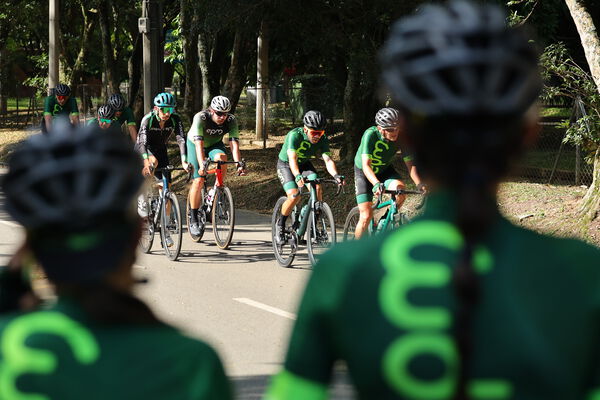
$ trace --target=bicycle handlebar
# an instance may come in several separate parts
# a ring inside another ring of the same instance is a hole
[[[208,159],[203,162],[204,171],[208,170],[208,167],[212,164],[216,164],[218,169],[221,165],[228,164],[235,164],[243,169],[247,168],[246,167],[246,163],[245,159],[243,159],[239,161],[230,161],[212,160]]]
[[[157,168],[151,168],[152,173],[154,171],[158,172],[167,171],[182,170],[187,172],[187,177],[185,181],[187,184],[191,179],[193,171],[193,168],[190,168],[186,169],[182,167],[176,167],[172,165],[166,165],[168,166]]]
[[[401,189],[395,189],[391,190],[389,189],[385,189],[378,194],[376,202],[373,204],[372,209],[376,209],[379,204],[381,203],[383,194],[390,194],[394,196],[398,195],[407,194],[417,194],[424,195],[425,193],[424,191]],[[415,209],[420,209],[423,205],[423,201],[421,201],[416,207],[415,205]]]
[[[338,186],[337,190],[335,194],[337,196],[340,192],[344,192],[345,193],[343,190],[343,185],[339,183],[338,182],[337,180],[330,178],[316,178],[314,179],[308,180],[310,179],[304,179],[305,186],[307,184],[313,184],[328,183],[335,184]],[[302,194],[302,187],[299,187],[299,193],[292,197],[294,197],[294,198]]]

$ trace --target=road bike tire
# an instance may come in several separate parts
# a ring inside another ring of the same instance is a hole
[[[321,204],[321,208],[317,215],[313,218],[314,211],[311,210],[308,216],[307,231],[307,248],[309,259],[312,265],[315,265],[321,255],[336,243],[336,231],[333,214],[327,203],[323,202]]]
[[[156,202],[151,201],[152,197],[145,194],[145,198],[147,203],[148,211],[146,216],[142,218],[141,229],[141,235],[139,240],[139,244],[140,250],[144,253],[149,253],[152,247],[155,235],[155,227],[153,222],[156,210],[152,208],[152,204],[156,204]]]
[[[355,233],[360,217],[360,212],[358,206],[353,207],[347,215],[344,225],[343,234],[342,240],[345,241],[351,240],[355,240]]]
[[[286,240],[282,245],[278,246],[276,240],[276,236],[278,219],[281,214],[281,209],[283,204],[288,198],[284,196],[278,199],[273,210],[271,228],[272,226],[272,244],[275,257],[278,264],[282,267],[289,268],[294,260],[298,245],[298,237],[296,233],[292,228],[293,221],[292,214],[286,221]]]
[[[188,194],[186,204],[186,219],[188,229],[187,230],[192,241],[197,243],[200,242],[204,234],[206,226],[206,213],[203,207],[200,207],[198,211],[198,215],[200,232],[199,235],[193,235],[190,231],[191,212],[190,205],[189,192]]]
[[[230,189],[227,187],[220,187],[215,191],[212,205],[211,216],[214,236],[216,245],[222,249],[227,249],[231,242],[233,235],[235,223],[235,213],[233,199]]]
[[[167,204],[163,204],[161,219],[161,240],[165,254],[169,260],[176,261],[180,253],[182,243],[183,229],[180,207],[175,194],[170,192],[165,199],[166,203],[170,204],[170,211],[168,216],[167,213]],[[174,243],[170,246],[167,245],[167,237],[171,237]]]

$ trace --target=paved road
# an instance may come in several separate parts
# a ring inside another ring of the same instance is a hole
[[[284,356],[298,301],[311,268],[304,250],[300,250],[293,267],[286,269],[279,267],[274,260],[270,239],[270,217],[238,210],[234,238],[230,249],[224,251],[214,245],[212,232],[208,230],[202,243],[193,243],[186,234],[184,238],[180,260],[176,262],[168,261],[162,252],[157,239],[150,254],[140,254],[135,266],[136,273],[148,278],[150,283],[139,286],[138,293],[162,318],[195,336],[199,336],[214,346],[222,357],[227,373],[235,384],[238,399],[260,399],[270,375],[279,370]],[[22,229],[8,218],[5,213],[0,212],[0,263],[5,262],[22,238]],[[352,398],[344,373],[338,373],[338,382],[333,389],[333,398],[342,399]],[[0,196],[0,208],[3,202]]]

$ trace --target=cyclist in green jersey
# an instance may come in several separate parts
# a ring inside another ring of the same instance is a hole
[[[339,175],[335,163],[331,158],[328,139],[325,134],[326,120],[322,113],[311,109],[303,117],[304,126],[295,128],[288,132],[285,138],[284,143],[278,157],[277,166],[277,174],[288,199],[283,203],[280,216],[277,223],[277,231],[276,238],[278,242],[285,240],[284,230],[287,218],[291,213],[295,205],[301,200],[298,188],[304,186],[304,179],[317,179],[316,169],[309,160],[320,153],[330,175],[340,184],[344,184],[344,177]],[[322,192],[321,185],[316,185],[317,200],[322,201]]]
[[[93,126],[98,127],[103,130],[119,133],[120,131],[119,127],[116,124],[113,119],[115,115],[114,109],[110,105],[106,104],[99,107],[97,111],[97,117],[88,121],[87,126]]]
[[[141,225],[133,204],[142,182],[140,159],[120,133],[101,131],[96,127],[86,127],[76,135],[55,129],[52,135],[34,135],[13,153],[3,185],[8,213],[25,227],[26,238],[19,254],[30,254],[38,261],[57,294],[57,301],[24,313],[24,298],[33,292],[23,281],[27,257],[16,257],[0,276],[0,299],[6,300],[7,291],[12,297],[12,311],[7,311],[6,301],[2,304],[4,313],[0,317],[0,399],[5,400],[36,399],[57,400],[232,399],[230,387],[218,355],[204,342],[191,338],[158,319],[146,304],[133,295],[134,278],[133,269]]]
[[[115,115],[114,117],[116,126],[121,127],[125,122],[132,142],[136,143],[138,134],[137,127],[133,112],[131,108],[127,106],[123,97],[120,93],[113,93],[109,98],[107,103],[115,110]]]
[[[54,93],[51,95],[46,97],[44,104],[44,117],[42,121],[41,129],[43,133],[51,132],[53,121],[57,118],[68,118],[73,126],[77,126],[79,123],[79,113],[75,97],[71,97],[71,90],[69,86],[64,84],[59,84],[54,89]]]
[[[520,26],[508,29],[504,12],[496,6],[461,1],[423,7],[415,14],[395,24],[381,54],[383,80],[406,119],[408,128],[400,134],[403,143],[410,143],[414,160],[430,194],[426,212],[411,223],[381,236],[337,245],[320,259],[310,278],[299,309],[283,371],[273,381],[266,399],[325,399],[335,361],[344,360],[360,399],[469,399],[560,400],[597,399],[600,394],[600,249],[576,240],[548,237],[512,224],[499,213],[496,201],[497,187],[524,148],[534,139],[538,132],[536,101],[541,87],[537,53]]]
[[[373,215],[371,197],[371,193],[378,195],[385,189],[403,189],[406,185],[400,180],[400,175],[391,164],[394,157],[400,150],[399,136],[400,130],[404,128],[399,111],[393,108],[388,107],[379,110],[376,114],[375,119],[376,125],[369,128],[363,134],[359,148],[355,156],[354,163],[355,184],[356,198],[360,213],[359,221],[355,231],[355,238],[359,239],[367,228]],[[403,158],[411,178],[416,185],[418,189],[425,189],[409,154],[405,154]],[[399,209],[407,197],[398,194],[396,202]]]
[[[227,156],[223,138],[227,133],[234,161],[241,161],[241,156],[239,146],[239,131],[237,121],[231,112],[231,101],[226,96],[216,96],[212,99],[209,109],[198,112],[194,117],[192,125],[187,135],[187,144],[188,160],[194,167],[193,181],[189,193],[191,213],[189,229],[192,235],[199,235],[201,220],[198,216],[198,211],[201,204],[201,195],[206,177],[204,169],[204,162],[207,158],[214,161],[227,161]],[[221,165],[221,170],[225,178],[228,165]],[[247,171],[240,166],[237,170],[239,175],[244,175]]]

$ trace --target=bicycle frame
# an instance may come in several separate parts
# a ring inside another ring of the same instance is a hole
[[[158,223],[159,219],[163,213],[162,212],[163,205],[166,204],[165,200],[170,192],[168,185],[168,180],[166,176],[165,171],[174,169],[173,168],[161,168],[162,176],[162,189],[159,189],[158,203],[156,208],[156,212],[154,216],[152,222],[155,230],[159,226]]]
[[[376,225],[376,223],[372,217],[368,228],[370,233],[381,231],[385,231],[396,215],[399,211],[397,204],[395,200],[396,195],[405,194],[423,194],[422,192],[403,189],[397,189],[395,190],[384,190],[378,198],[377,203],[373,206],[373,210],[378,210],[384,208],[388,206],[390,207],[386,214],[385,218],[382,222],[381,226]],[[381,203],[381,195],[385,193],[391,194],[391,199]],[[422,204],[416,208],[418,209],[423,205]]]
[[[302,193],[301,187],[298,195],[306,194],[310,194],[310,199],[304,206],[296,205],[293,212],[299,217],[296,220],[297,227],[294,227],[299,237],[302,238],[305,233],[308,222],[307,214],[309,213],[313,219],[313,229],[316,229],[315,219],[315,204],[318,200],[317,195],[316,185],[325,182],[338,184],[336,181],[322,178],[317,178],[313,180],[304,180],[308,190],[308,193]],[[304,207],[308,207],[306,212],[303,215],[301,211]],[[342,186],[339,186],[336,195],[340,192]]]

